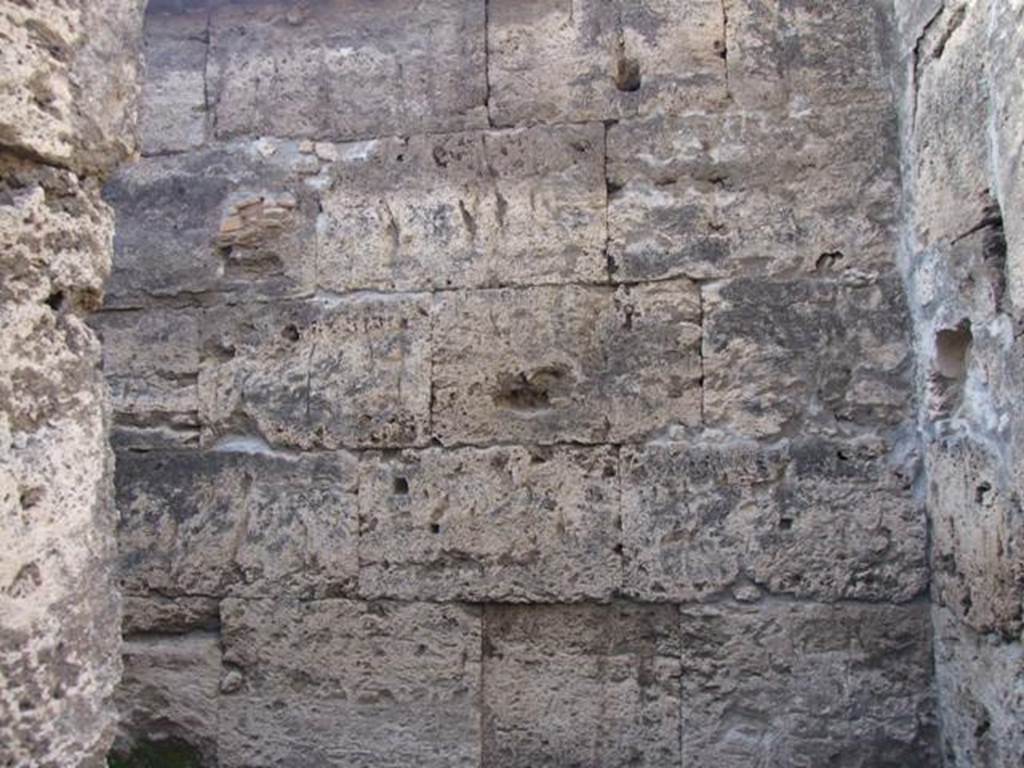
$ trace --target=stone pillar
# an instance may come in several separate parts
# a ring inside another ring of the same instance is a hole
[[[112,578],[114,514],[111,489],[112,458],[107,439],[108,415],[105,387],[98,369],[99,344],[83,318],[100,304],[112,252],[113,216],[99,194],[104,176],[132,153],[141,0],[42,0],[26,3],[4,3],[0,11],[0,247],[0,607],[0,766],[103,766],[115,716],[110,697],[120,674],[120,601]]]

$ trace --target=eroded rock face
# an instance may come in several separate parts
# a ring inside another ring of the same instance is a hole
[[[220,766],[379,765],[493,766],[934,765],[938,761],[929,677],[927,534],[913,433],[913,335],[898,268],[899,136],[890,87],[890,13],[876,3],[676,0],[537,2],[526,0],[223,2],[163,0],[148,9],[141,162],[120,172],[106,189],[119,221],[108,309],[96,320],[113,397],[128,675],[121,691],[121,752],[163,750]]]
[[[107,2],[7,3],[0,12],[0,70],[0,316],[0,537],[4,542],[0,563],[0,760],[4,766],[58,766],[101,765],[113,735],[115,712],[110,699],[120,674],[120,603],[113,579],[115,513],[111,502],[113,463],[107,440],[109,411],[99,366],[101,346],[83,318],[100,304],[112,253],[113,215],[99,194],[103,177],[133,150],[136,40],[142,29],[138,3],[114,0]]]

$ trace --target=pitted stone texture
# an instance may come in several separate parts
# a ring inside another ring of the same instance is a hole
[[[105,195],[117,212],[115,265],[109,287],[108,306],[142,306],[155,298],[202,299],[203,294],[233,294],[243,296],[280,296],[311,292],[315,268],[315,227],[318,205],[314,191],[302,181],[305,175],[319,171],[317,159],[301,153],[293,142],[260,141],[229,144],[189,154],[147,158],[121,171],[106,188]]]
[[[495,607],[485,608],[483,764],[495,768],[530,768],[576,766],[667,766],[679,764],[680,654],[678,611],[674,606],[610,605]]]
[[[409,290],[454,287],[597,281],[605,280],[606,196],[603,125],[595,124],[498,132],[446,134],[382,140],[338,147],[339,160],[332,168],[333,186],[324,196],[321,232],[319,285],[332,291],[364,288]]]
[[[700,303],[696,287],[686,280],[620,288],[574,287],[446,293],[437,306],[434,333],[434,433],[446,444],[516,441],[545,444],[564,442],[616,442],[634,439],[675,425],[694,426],[700,421]]]
[[[834,435],[857,434],[905,422],[911,415],[911,362],[908,331],[910,322],[900,281],[887,276],[866,283],[830,281],[768,281],[745,278],[713,284],[704,289],[704,412],[706,425],[745,436],[767,437],[814,433]]]
[[[198,445],[199,437],[197,376],[199,368],[199,323],[197,313],[189,311],[153,309],[146,311],[100,313],[91,319],[91,325],[99,333],[103,346],[103,369],[110,392],[115,419],[111,437],[112,444],[119,449],[175,448]]]
[[[208,84],[214,106],[217,136],[259,135],[345,140],[392,134],[408,134],[487,127],[486,95],[485,6],[475,0],[437,0],[426,5],[412,0],[331,0],[297,5],[273,0],[258,0],[254,3],[224,5],[212,11]]]
[[[939,764],[929,689],[930,661],[930,631],[927,605],[917,603],[905,606],[849,604],[819,605],[769,600],[756,605],[721,604],[708,607],[682,607],[682,760],[684,765],[747,768],[752,765],[866,767],[932,768]]]
[[[1024,647],[1019,643],[995,643],[990,636],[978,635],[958,621],[954,613],[935,605],[932,612],[935,631],[935,685],[940,700],[943,727],[942,746],[946,764],[952,768],[973,768],[977,766],[1015,766],[1024,762],[1024,732],[1021,728],[1020,715],[1024,708]]]
[[[139,105],[140,142],[143,155],[185,151],[201,146],[205,140],[207,120],[206,89],[206,69],[209,35],[209,10],[202,4],[180,13],[172,4],[151,2],[147,9],[143,52],[145,71]]]
[[[762,112],[721,115],[693,115],[673,119],[660,116],[621,123],[608,128],[609,256],[619,280],[647,280],[681,275],[698,279],[757,275],[816,275],[833,272],[875,273],[893,268],[899,175],[895,113],[890,109],[837,108],[826,113],[809,111],[789,118]]]
[[[320,598],[354,591],[358,570],[356,549],[357,467],[354,459],[346,454],[321,454],[288,459],[256,454],[175,452],[119,455],[117,504],[121,514],[119,537],[122,583],[127,592],[140,595],[149,592],[172,596],[237,594],[265,596],[281,594]]]
[[[194,631],[217,631],[220,625],[219,612],[219,600],[214,597],[198,596],[178,597],[172,598],[151,594],[142,596],[130,595],[123,595],[123,610],[122,631],[124,635],[143,634],[184,634]]]
[[[460,606],[417,603],[361,603],[338,600],[305,603],[226,600],[222,606],[224,661],[236,667],[243,677],[238,691],[222,697],[220,725],[220,765],[226,768],[260,768],[291,765],[374,765],[383,768],[479,766],[481,671],[480,655],[481,635],[479,610]]]
[[[376,447],[412,447],[427,442],[431,396],[430,373],[430,297],[406,295],[401,297],[359,297],[210,310],[203,319],[203,357],[199,383],[204,444],[212,444],[224,436],[255,435],[270,444],[301,448]]]
[[[1006,486],[1000,471],[1000,458],[964,438],[950,439],[931,445],[929,458],[930,508],[932,519],[932,555],[935,601],[957,619],[981,634],[997,633],[1008,639],[1020,638],[1024,608],[1024,517],[1019,500]]]
[[[616,545],[619,537],[617,459],[612,449],[503,448],[431,450],[376,456],[364,460],[360,490],[360,594],[366,597],[394,597],[406,599],[535,602],[608,598],[621,581],[621,564]]]
[[[128,0],[41,0],[34,2],[5,3],[0,12],[0,35],[5,40],[0,55],[0,70],[5,74],[0,89],[0,145],[17,153],[82,173],[103,173],[130,156],[135,144],[136,69],[141,25],[141,3]]]
[[[915,234],[923,247],[953,240],[968,233],[985,215],[991,196],[991,167],[989,155],[989,128],[985,117],[990,110],[989,69],[987,57],[980,54],[987,44],[987,3],[949,3],[927,30],[917,49],[917,88],[913,126],[911,179],[915,210]]]
[[[119,733],[113,749],[114,756],[129,754],[137,738],[154,744],[176,742],[186,744],[196,750],[211,765],[217,765],[217,725],[220,713],[218,698],[220,685],[225,672],[221,664],[220,636],[215,632],[196,632],[175,637],[160,635],[127,636],[123,649],[124,673],[116,698],[120,718]]]
[[[720,106],[726,99],[723,8],[720,0],[574,0],[556,4],[542,0],[491,0],[488,5],[488,65],[491,115],[496,125],[604,120],[657,112],[676,113]]]
[[[865,109],[876,109],[891,104],[890,77],[894,54],[891,50],[891,5],[877,0],[853,3],[842,0],[725,0],[728,33],[727,54],[730,94],[735,104],[745,109],[777,108],[794,113],[809,109],[828,109],[858,103]]]
[[[852,444],[810,441],[770,450],[743,443],[727,449],[665,444],[622,448],[622,513],[625,593],[643,600],[693,601],[712,598],[752,582],[771,592],[829,601],[844,598],[905,601],[921,593],[927,586],[925,517],[896,468],[886,466],[885,446],[872,443]]]

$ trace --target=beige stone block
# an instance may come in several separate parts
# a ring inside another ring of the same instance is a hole
[[[487,126],[484,4],[470,0],[437,0],[426,5],[406,0],[339,0],[301,5],[270,0],[243,5],[222,5],[212,12],[208,81],[214,105],[217,136],[261,135],[343,140],[385,135],[447,131]]]
[[[222,698],[220,722],[220,764],[226,768],[259,768],[284,765],[374,765],[382,768],[478,766],[480,762],[481,631],[479,609],[450,605],[387,602],[361,603],[338,600],[299,602],[226,600],[222,608],[224,660],[238,669],[243,679],[237,691]]]
[[[672,114],[720,106],[726,99],[723,8],[719,0],[691,0],[683,4],[677,0],[572,0],[558,4],[539,0],[492,0],[488,7],[488,54],[491,116],[496,125],[604,120],[660,112]]]
[[[560,602],[608,598],[620,585],[617,457],[611,448],[586,449],[499,447],[487,449],[429,450],[370,456],[363,460],[360,490],[360,592],[362,596],[439,600]]]
[[[496,768],[556,766],[666,766],[679,764],[680,722],[680,649],[677,607],[614,604],[569,606],[489,606],[485,611],[483,764]]]
[[[696,287],[686,280],[631,287],[572,287],[446,293],[437,302],[434,333],[434,434],[446,444],[518,441],[545,444],[564,442],[596,443],[630,440],[677,425],[693,426],[700,422],[700,308]]]
[[[569,282],[597,282],[605,279],[605,220],[604,127],[598,124],[497,132],[444,134],[380,140],[338,147],[338,161],[331,166],[332,188],[324,196],[320,234],[319,285],[335,291],[358,289],[399,290]]]

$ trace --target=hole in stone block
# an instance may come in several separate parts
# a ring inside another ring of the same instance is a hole
[[[408,495],[409,491],[409,484],[407,478],[403,477],[395,477],[393,481],[393,491],[395,495]]]
[[[66,297],[64,291],[58,290],[50,294],[46,300],[46,304],[55,312],[59,312],[63,310],[66,304]]]
[[[956,327],[939,330],[935,337],[935,355],[931,377],[932,395],[933,402],[931,408],[934,417],[943,418],[952,415],[960,405],[967,375],[968,357],[973,338],[969,320],[964,320]]]
[[[616,63],[615,82],[617,89],[624,92],[634,92],[640,89],[642,82],[641,67],[638,60],[627,58],[619,58]]]

